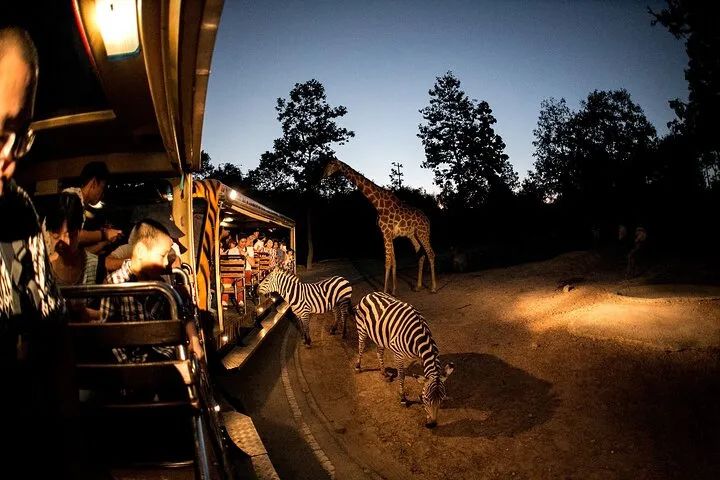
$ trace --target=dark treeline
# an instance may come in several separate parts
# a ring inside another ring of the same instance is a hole
[[[715,17],[711,4],[673,0],[661,12],[649,12],[650,19],[686,42],[689,62],[686,72],[690,93],[687,103],[676,99],[669,101],[677,116],[661,138],[626,90],[590,91],[575,112],[569,108],[565,99],[548,98],[542,102],[534,135],[534,167],[521,183],[504,152],[505,144],[493,127],[496,122],[489,103],[472,99],[462,90],[460,81],[451,71],[437,78],[429,93],[429,103],[420,110],[424,121],[417,130],[426,155],[417,162],[433,171],[437,196],[403,184],[402,165],[386,158],[390,181],[384,187],[393,190],[399,198],[423,210],[431,220],[433,241],[441,268],[450,266],[450,252],[465,251],[472,268],[536,259],[575,249],[602,248],[617,243],[619,225],[625,225],[631,238],[637,226],[647,229],[649,243],[660,256],[717,257],[715,245],[720,239],[720,223],[716,220],[720,199],[720,135],[715,134],[720,97],[720,35],[712,23]],[[278,99],[276,109],[284,133],[261,158],[258,168],[245,172],[229,162],[215,168],[204,151],[202,176],[217,178],[298,221],[298,259],[350,257],[384,257],[375,211],[366,199],[341,178],[320,179],[324,162],[335,154],[332,147],[350,141],[355,134],[335,123],[348,112],[346,108],[329,106],[322,83],[312,80],[295,86],[287,99]],[[412,257],[410,243],[395,245],[400,259]]]

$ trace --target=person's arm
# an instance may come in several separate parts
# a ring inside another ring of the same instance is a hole
[[[116,258],[111,256],[105,257],[105,265],[107,272],[112,272],[121,268],[123,263],[126,260],[123,258]]]
[[[103,241],[102,231],[100,230],[94,231],[80,230],[78,237],[80,245],[83,246],[89,245],[101,242]]]
[[[80,245],[83,246],[104,242],[112,243],[122,235],[122,231],[118,229],[102,227],[102,229],[95,231],[80,230],[78,238]]]
[[[198,333],[197,329],[193,321],[189,321],[186,325],[186,334],[188,338],[189,342],[189,353],[194,353],[198,359],[202,359],[204,356],[204,352]]]

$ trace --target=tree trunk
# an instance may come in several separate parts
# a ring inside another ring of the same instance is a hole
[[[313,246],[312,235],[312,230],[311,221],[312,223],[311,207],[309,204],[307,207],[307,246],[308,246],[306,262],[306,267],[307,271],[310,271],[312,267],[313,255],[314,250]]]

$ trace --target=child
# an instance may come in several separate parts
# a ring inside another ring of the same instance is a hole
[[[121,267],[107,276],[105,283],[118,284],[137,281],[162,280],[161,276],[168,270],[174,240],[183,235],[169,217],[158,212],[150,214],[137,223],[135,240],[132,246],[132,256],[123,262]],[[100,322],[113,321],[139,321],[155,319],[154,313],[164,300],[153,301],[153,297],[146,298],[136,297],[109,297],[102,300],[100,306]],[[155,359],[160,360],[175,357],[174,347],[155,347],[151,348],[112,349],[119,362],[141,363]],[[203,352],[194,322],[187,322],[186,331],[191,344],[189,350],[201,358]]]

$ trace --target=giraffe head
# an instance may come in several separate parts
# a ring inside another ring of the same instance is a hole
[[[423,386],[421,397],[426,414],[426,421],[425,426],[428,428],[434,428],[437,424],[438,413],[440,405],[447,396],[445,385],[445,381],[454,370],[456,366],[452,363],[447,363],[443,369],[441,374],[434,374],[427,378],[418,376],[418,380]]]
[[[323,178],[329,177],[340,171],[340,161],[333,157],[328,160],[328,161],[323,172]]]

